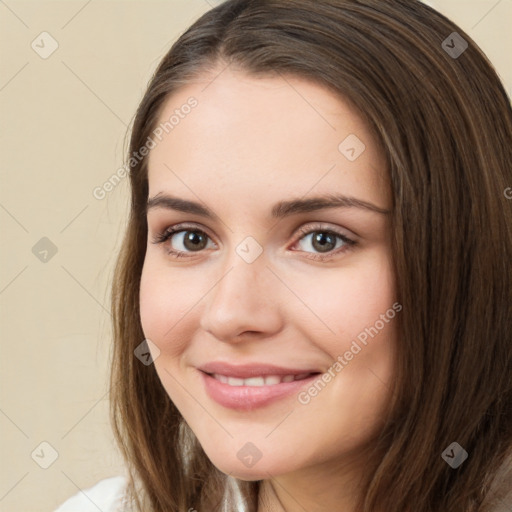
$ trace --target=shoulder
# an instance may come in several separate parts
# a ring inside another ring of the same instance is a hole
[[[54,512],[96,512],[100,510],[103,512],[121,512],[121,507],[123,503],[123,499],[127,485],[127,479],[124,475],[115,477],[107,478],[100,481],[94,485],[75,494],[58,507]]]

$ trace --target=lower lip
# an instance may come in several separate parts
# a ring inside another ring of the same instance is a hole
[[[300,391],[300,389],[310,384],[319,377],[319,373],[304,379],[267,386],[233,386],[219,381],[202,371],[200,371],[204,382],[207,394],[214,400],[221,405],[228,408],[247,411],[268,405],[274,402]]]

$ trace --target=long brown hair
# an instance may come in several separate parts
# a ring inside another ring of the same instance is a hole
[[[373,445],[374,463],[366,470],[359,511],[486,512],[502,498],[490,486],[512,452],[512,189],[512,113],[510,102],[491,63],[466,32],[435,10],[415,0],[228,0],[200,17],[174,44],[156,69],[134,118],[128,158],[144,146],[156,125],[166,99],[195,76],[231,65],[253,76],[294,76],[311,79],[340,95],[356,107],[385,151],[393,195],[392,242],[397,295],[403,309],[397,321],[399,346],[392,401],[385,425]],[[115,271],[112,291],[113,345],[111,376],[111,417],[115,436],[130,471],[130,489],[137,510],[148,512],[209,511],[236,510],[233,491],[239,489],[247,511],[256,511],[260,482],[244,482],[223,474],[212,464],[162,386],[153,365],[145,366],[133,354],[144,338],[139,313],[139,286],[147,239],[145,210],[148,194],[147,156],[130,169],[131,207],[126,233]],[[456,470],[444,461],[441,453],[455,441],[470,455]]]

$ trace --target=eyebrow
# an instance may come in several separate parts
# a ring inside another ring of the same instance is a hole
[[[301,213],[310,212],[330,208],[357,208],[386,215],[392,212],[388,210],[383,209],[372,203],[348,196],[337,194],[327,194],[320,196],[314,197],[307,199],[295,199],[276,203],[271,210],[271,218],[278,219]],[[210,209],[206,206],[197,202],[191,201],[168,195],[163,193],[160,193],[152,198],[148,199],[146,206],[146,215],[151,210],[159,208],[174,210],[198,215],[209,219],[220,220],[218,216]]]

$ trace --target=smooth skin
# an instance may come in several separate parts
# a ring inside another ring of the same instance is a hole
[[[389,212],[392,202],[383,152],[359,116],[347,102],[313,81],[295,77],[255,78],[241,71],[220,67],[169,96],[159,119],[164,122],[192,96],[199,102],[152,150],[148,158],[149,199],[163,193],[199,203],[215,212],[218,220],[159,206],[148,210],[148,245],[140,285],[141,320],[145,336],[152,342],[155,368],[163,385],[215,466],[225,473],[244,480],[264,480],[259,511],[352,511],[365,460],[362,450],[366,441],[379,431],[393,376],[396,339],[396,319],[387,323],[308,404],[300,404],[296,393],[269,405],[249,411],[230,410],[207,396],[198,366],[210,361],[226,361],[235,364],[262,362],[287,367],[316,368],[325,373],[364,329],[372,325],[396,303],[391,251],[390,215],[356,207],[338,207],[298,213],[279,219],[270,216],[274,203],[337,193],[364,201]],[[353,133],[367,148],[352,162],[337,147]],[[235,250],[249,236],[264,250],[252,263],[247,263]],[[260,461],[248,468],[236,455],[248,441],[262,453]],[[188,224],[163,243],[152,243],[160,233],[183,222]],[[314,243],[315,231],[326,232],[330,245]],[[183,237],[189,229],[196,230],[195,246]],[[356,242],[354,246],[335,236],[328,237],[332,230]],[[183,258],[170,254],[169,249],[185,252]]]

